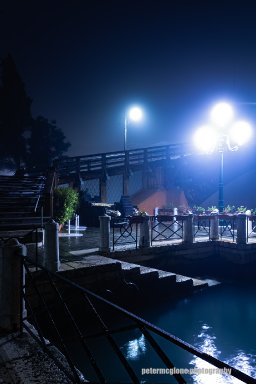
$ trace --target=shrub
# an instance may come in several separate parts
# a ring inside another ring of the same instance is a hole
[[[216,211],[218,208],[215,206],[210,206],[212,207],[208,207],[207,211],[210,212]]]
[[[205,208],[200,206],[193,206],[192,210],[194,214],[195,213],[204,214],[205,212]]]
[[[235,213],[236,211],[236,207],[233,205],[234,206],[228,205],[224,208],[224,212],[229,213]]]
[[[79,199],[79,195],[78,192],[71,188],[58,188],[55,190],[54,197],[54,217],[56,221],[60,224],[65,224],[67,221],[72,219],[76,210],[78,206]]]
[[[247,209],[247,208],[243,206],[239,206],[238,208],[237,206],[237,212],[240,213],[245,213]]]

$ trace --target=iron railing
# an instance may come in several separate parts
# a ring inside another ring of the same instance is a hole
[[[111,222],[112,230],[112,249],[114,250],[116,245],[120,246],[124,245],[131,244],[135,245],[136,250],[138,246],[139,232],[139,225],[143,222],[143,218],[139,216],[133,216],[135,217],[119,218],[112,218]]]
[[[200,241],[200,239],[204,238],[210,241],[211,239],[211,228],[213,224],[213,219],[218,219],[218,235],[220,240],[236,241],[237,235],[237,215],[232,215],[220,214],[218,215],[193,215],[193,236],[195,241]],[[173,215],[169,214],[165,215],[149,216],[150,244],[152,245],[157,242],[180,241],[180,242],[184,241],[184,222],[188,219],[188,215]],[[116,246],[126,245],[128,244],[135,247],[137,250],[139,242],[141,230],[141,225],[146,218],[142,216],[133,216],[135,217],[115,218],[111,219],[112,231],[112,249],[115,250]],[[247,241],[256,237],[256,216],[248,216],[246,219]]]
[[[207,237],[210,241],[210,236],[211,220],[211,216],[207,216],[195,215],[193,217],[194,234],[194,238],[201,237]]]
[[[157,340],[156,337],[168,342],[220,369],[230,370],[232,376],[248,384],[256,383],[255,379],[224,362],[198,349],[177,337],[91,291],[72,282],[62,275],[50,272],[46,269],[40,266],[40,271],[34,272],[30,271],[36,266],[29,258],[23,257],[23,264],[26,271],[26,282],[23,288],[23,298],[26,304],[27,316],[22,318],[23,326],[38,342],[54,361],[59,368],[64,372],[69,380],[74,383],[80,383],[86,380],[96,383],[114,382],[101,366],[101,362],[92,346],[91,341],[97,337],[103,337],[116,357],[115,368],[111,370],[112,374],[117,368],[117,364],[122,366],[130,382],[139,384],[142,379],[141,375],[124,354],[116,338],[117,334],[124,334],[136,330],[146,339],[148,348],[155,352],[165,368],[174,369],[174,364],[164,349]],[[68,336],[78,343],[82,349],[84,358],[83,363],[84,371],[83,376],[77,368],[77,363],[74,357],[70,352],[69,344],[65,336],[68,328]],[[65,357],[68,367],[64,365],[52,354],[49,343],[45,339],[42,323],[50,331],[53,339]],[[178,373],[174,373],[169,382],[186,383],[185,379]],[[38,332],[36,336],[27,324],[29,320]],[[118,378],[118,382],[127,382],[127,378],[123,379]]]
[[[154,242],[174,240],[176,239],[181,240],[183,239],[183,233],[184,221],[186,218],[186,216],[163,215],[162,215],[158,215],[153,217],[151,221],[151,246]]]
[[[218,215],[219,219],[219,231],[220,237],[221,239],[226,238],[231,238],[233,242],[234,241],[235,241],[236,232],[237,224],[237,219],[236,215],[232,215],[228,216],[229,215],[222,215],[220,214]]]

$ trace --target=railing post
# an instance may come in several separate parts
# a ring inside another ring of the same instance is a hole
[[[22,256],[26,256],[26,249],[25,245],[20,244],[17,239],[9,239],[0,249],[0,328],[1,328],[8,332],[18,331],[22,331],[22,319],[25,315],[25,309],[24,302],[22,298],[22,291],[25,279]]]
[[[238,214],[237,217],[237,238],[236,240],[237,244],[246,244],[247,242],[247,215],[245,214]]]
[[[145,248],[150,247],[150,224],[149,226],[150,221],[150,217],[149,216],[145,216],[144,215],[143,220],[140,224],[140,234],[139,247],[141,248]]]
[[[109,253],[110,251],[110,216],[106,215],[104,216],[99,216],[100,224],[100,245],[99,249],[101,253]]]
[[[175,231],[179,230],[178,229],[178,224],[176,220],[176,215],[178,215],[178,208],[174,207],[173,210],[174,219],[173,217],[174,220],[173,229]]]
[[[251,219],[250,220],[251,214],[251,210],[247,210],[245,213],[247,217],[246,223],[246,227],[247,243],[249,238],[249,237],[251,234],[253,230],[253,225],[252,225],[253,223]]]
[[[183,221],[183,242],[185,243],[189,243],[189,244],[193,243],[194,239],[193,232],[193,214],[189,214]]]
[[[52,272],[55,272],[59,270],[60,261],[59,258],[59,248],[58,227],[58,223],[57,223],[53,220],[51,220],[51,221],[45,224],[45,237],[44,258],[43,263],[44,267],[48,269]]]
[[[211,219],[209,220],[210,224],[210,240],[214,241],[219,240],[219,219],[218,214],[213,214]]]

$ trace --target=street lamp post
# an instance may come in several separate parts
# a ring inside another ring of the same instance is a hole
[[[124,127],[124,151],[128,150],[127,149],[127,134],[128,124],[133,121],[133,122],[137,122],[141,120],[143,115],[142,111],[140,108],[135,106],[135,107],[130,108],[129,110],[125,112]]]
[[[127,132],[128,126],[130,122],[137,122],[141,120],[143,115],[142,110],[138,107],[134,106],[127,111],[125,112],[124,127],[124,162],[123,183],[123,195],[127,195],[128,190],[129,170],[129,152],[127,152]]]
[[[124,152],[126,151],[127,141],[127,113],[125,112],[124,128]]]
[[[219,182],[219,195],[218,206],[219,212],[223,212],[224,208],[224,181],[223,177],[224,173],[223,174],[224,164],[224,154],[222,149],[220,152],[220,165]]]
[[[211,120],[213,125],[199,128],[196,132],[194,137],[195,145],[206,153],[211,153],[217,149],[220,154],[219,186],[218,203],[218,207],[220,214],[224,209],[224,150],[234,151],[238,150],[238,148],[249,140],[252,133],[252,129],[249,123],[245,121],[238,121],[233,124],[233,118],[234,114],[233,107],[227,103],[223,102],[215,105],[211,111]]]

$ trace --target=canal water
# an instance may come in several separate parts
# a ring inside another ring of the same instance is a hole
[[[196,347],[201,351],[211,355],[256,378],[256,282],[243,280],[226,279],[220,279],[220,283],[186,297],[169,301],[150,307],[136,309],[137,314],[154,324]],[[176,382],[170,374],[150,374],[147,368],[163,368],[162,364],[139,330],[135,330],[115,335],[115,339],[123,353],[140,378],[141,383],[149,383],[160,384]],[[170,358],[177,369],[199,369],[199,374],[187,374],[183,376],[187,383],[204,384],[240,383],[240,381],[230,376],[217,373],[211,375],[206,373],[208,369],[213,367],[199,358],[156,336],[165,352]],[[102,336],[91,339],[90,345],[110,383],[126,384],[132,382],[119,365],[117,359],[113,357],[110,346]],[[81,347],[76,343],[69,341],[69,347],[79,369],[88,377],[94,380],[94,376],[85,359]]]

